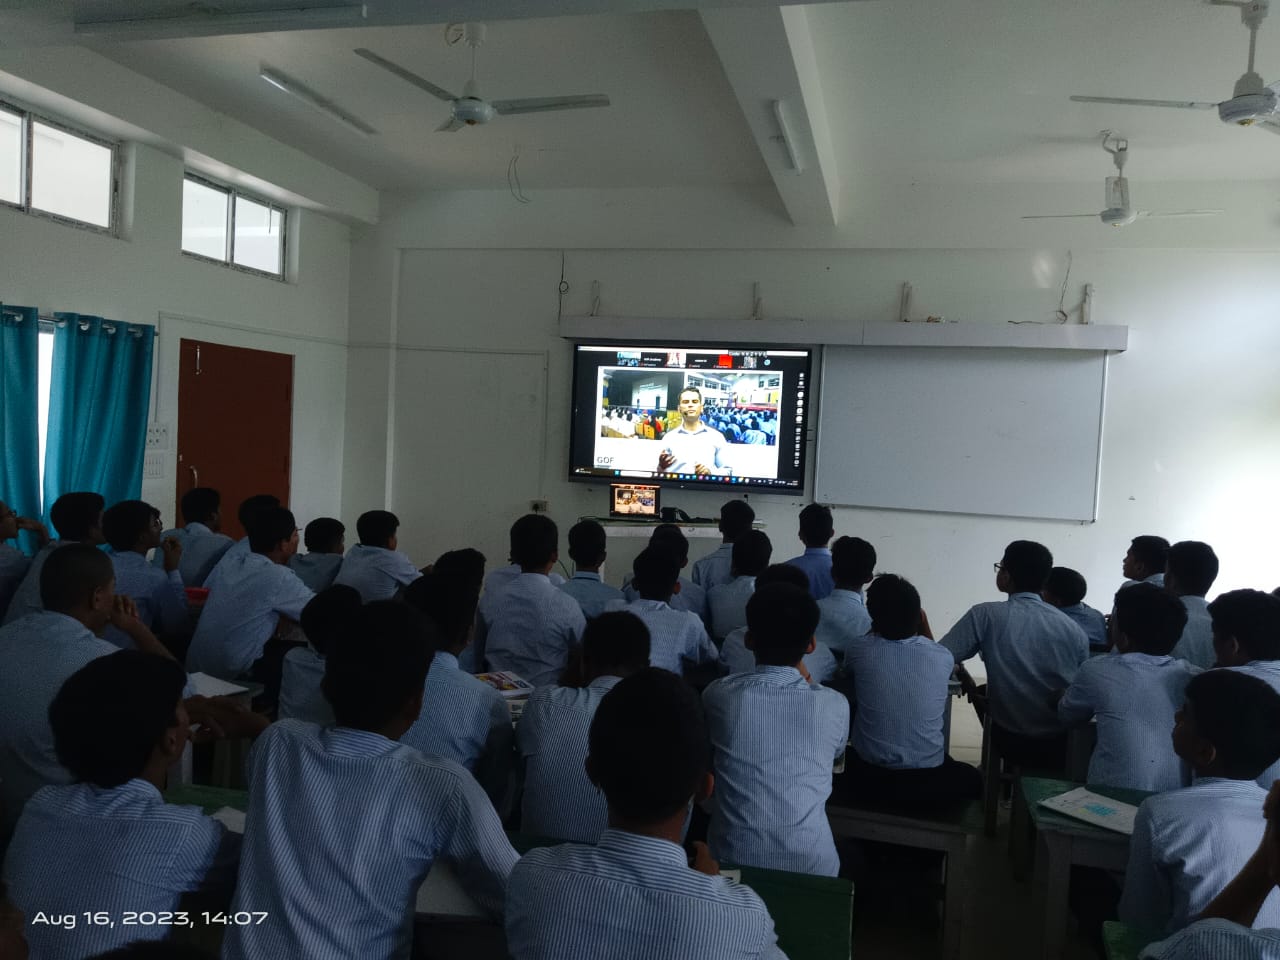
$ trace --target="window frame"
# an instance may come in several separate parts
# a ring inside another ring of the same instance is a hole
[[[218,265],[250,275],[287,283],[288,263],[288,237],[290,209],[280,204],[259,195],[246,192],[229,184],[211,179],[189,170],[184,170],[183,183],[189,181],[227,195],[227,259],[216,258],[186,250],[182,245],[180,224],[179,246],[182,255],[203,263]],[[280,272],[275,273],[235,262],[235,243],[236,201],[239,197],[279,213],[281,217],[280,242]],[[181,215],[185,217],[185,203]]]
[[[19,117],[22,132],[20,165],[21,175],[19,203],[0,199],[0,206],[18,210],[26,214],[102,235],[117,237],[120,220],[120,142],[94,134],[78,127],[22,107],[13,102],[0,99],[0,111]],[[110,196],[108,206],[108,225],[104,227],[95,223],[47,211],[32,205],[32,185],[34,162],[34,124],[38,123],[110,150]]]

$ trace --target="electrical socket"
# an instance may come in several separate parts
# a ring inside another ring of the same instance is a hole
[[[165,472],[165,458],[161,452],[152,450],[147,450],[144,455],[144,479],[163,479]]]
[[[146,450],[169,450],[169,442],[170,428],[167,422],[155,422],[147,424],[146,441]]]
[[[530,501],[531,505],[531,510],[533,513],[544,514],[549,511],[549,501],[545,499],[534,499]]]

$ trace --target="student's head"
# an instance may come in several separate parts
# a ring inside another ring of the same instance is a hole
[[[1214,550],[1206,543],[1195,541],[1181,541],[1172,545],[1167,551],[1165,587],[1177,596],[1188,595],[1202,597],[1207,594],[1218,574],[1219,562]]]
[[[731,567],[735,576],[758,576],[770,563],[772,548],[769,538],[762,530],[748,530],[734,541],[731,554]]]
[[[1169,548],[1169,543],[1165,538],[1152,535],[1141,535],[1133,539],[1122,563],[1122,572],[1125,577],[1135,580],[1141,580],[1156,574],[1163,574],[1166,568]]]
[[[795,666],[814,646],[814,635],[819,619],[819,609],[816,602],[805,588],[782,583],[772,583],[756,589],[748,601],[746,609],[747,625],[746,646],[754,652],[757,664],[764,666]]]
[[[220,504],[221,500],[219,491],[209,487],[194,487],[183,494],[180,503],[180,509],[184,524],[200,523],[215,531],[219,530],[221,525]]]
[[[788,563],[781,563],[768,565],[757,577],[755,583],[755,590],[772,583],[782,583],[798,587],[807,591],[809,587],[809,581],[806,573],[798,567]]]
[[[745,500],[735,499],[726,502],[721,508],[718,527],[725,542],[730,543],[735,542],[738,537],[751,530],[755,517],[754,511]]]
[[[372,510],[361,514],[357,521],[357,532],[360,544],[366,546],[396,550],[397,544],[396,536],[399,524],[398,516],[386,510]]]
[[[804,506],[799,515],[799,537],[806,547],[822,547],[827,545],[834,533],[834,525],[831,511],[829,507],[815,503]]]
[[[1165,590],[1150,583],[1138,583],[1118,590],[1115,596],[1113,620],[1117,648],[1121,653],[1134,652],[1165,657],[1171,652],[1181,636],[1187,621],[1187,611],[1178,599]]]
[[[689,545],[688,539],[677,524],[661,524],[653,530],[650,539],[650,545],[663,546],[675,553],[683,568],[688,562]]]
[[[264,515],[269,511],[281,506],[279,498],[271,494],[258,494],[249,497],[242,501],[238,508],[237,517],[246,535],[251,537],[255,526],[259,517]]]
[[[1071,607],[1082,602],[1087,592],[1087,582],[1079,572],[1067,567],[1052,567],[1041,592],[1042,598],[1055,607]]]
[[[606,553],[606,536],[604,528],[596,521],[588,519],[579,521],[568,532],[569,555],[578,568],[595,570],[604,562]]]
[[[997,576],[997,588],[1006,593],[1040,592],[1053,566],[1052,554],[1044,545],[1032,541],[1021,540],[1011,542],[1005,549]]]
[[[338,519],[326,517],[315,518],[307,524],[304,531],[304,543],[309,553],[324,554],[342,554],[345,549],[345,525]]]
[[[1209,775],[1241,780],[1254,780],[1280,757],[1280,696],[1265,682],[1253,676],[1231,670],[1211,670],[1193,677],[1186,688],[1184,705],[1177,714],[1172,738],[1175,751],[1201,776]]]
[[[919,634],[921,623],[921,604],[918,591],[908,580],[893,574],[882,574],[875,578],[867,589],[866,604],[874,632],[881,637],[894,640],[905,639]]]
[[[126,500],[114,504],[102,514],[102,532],[105,540],[116,553],[135,551],[144,552],[159,545],[163,528],[159,511],[149,504],[139,500]]]
[[[621,680],[602,699],[590,726],[586,769],[589,778],[604,794],[609,807],[611,825],[619,827],[650,827],[686,815],[691,802],[708,798],[712,788],[710,739],[700,700],[691,687],[675,674],[656,668],[645,668]]]
[[[49,552],[40,574],[40,593],[43,606],[48,611],[66,614],[82,621],[92,631],[100,629],[109,619],[114,601],[115,578],[113,565],[109,557],[90,543],[71,543]]]
[[[463,576],[434,568],[430,572],[412,582],[404,590],[404,600],[422,613],[436,627],[438,650],[455,654],[461,653],[470,641],[480,594],[480,584]]]
[[[150,773],[157,776],[181,756],[188,737],[189,722],[182,701],[187,678],[181,664],[169,658],[133,650],[125,650],[93,660],[66,680],[48,708],[57,759],[78,781],[109,789]]]
[[[452,577],[461,583],[473,585],[478,591],[483,583],[486,559],[480,551],[473,548],[463,548],[449,551],[440,556],[431,569],[442,576]]]
[[[320,591],[306,604],[301,612],[299,623],[309,642],[321,656],[327,656],[340,637],[353,630],[362,605],[361,596],[355,588],[345,585],[337,584]]]
[[[832,545],[832,576],[834,584],[839,587],[856,591],[873,578],[877,557],[874,547],[869,542],[857,537],[844,536],[837,539]]]
[[[105,500],[100,494],[89,492],[71,492],[58,497],[50,510],[50,520],[60,540],[97,544],[104,542],[101,527]]]
[[[668,601],[675,591],[679,576],[680,564],[674,551],[662,545],[650,545],[640,552],[633,562],[633,577],[632,584],[643,599]]]
[[[338,725],[381,733],[397,740],[420,713],[425,680],[437,642],[434,629],[421,613],[406,603],[389,600],[369,603],[361,608],[353,629],[339,637],[327,657],[322,692],[332,707]]]
[[[628,611],[610,611],[588,620],[582,636],[582,652],[584,672],[588,680],[603,676],[627,677],[648,667],[650,654],[650,636],[647,626],[637,617]]]
[[[1280,660],[1280,597],[1257,590],[1242,589],[1223,593],[1208,605],[1217,662],[1219,666],[1240,666],[1255,660]]]
[[[291,511],[283,507],[274,507],[260,513],[255,519],[253,528],[250,532],[249,539],[251,552],[270,556],[275,562],[283,563],[296,553],[298,542],[298,532],[295,519]]]
[[[555,523],[545,514],[531,514],[524,515],[514,523],[510,531],[510,555],[513,562],[519,565],[524,572],[547,572],[558,558],[558,531]]]

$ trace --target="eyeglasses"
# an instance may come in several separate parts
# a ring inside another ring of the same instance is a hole
[[[993,565],[993,572],[999,573],[1003,568],[1002,562],[994,562]]]

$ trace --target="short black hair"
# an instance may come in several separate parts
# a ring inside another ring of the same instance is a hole
[[[1053,565],[1052,555],[1048,548],[1037,542],[1024,540],[1012,541],[1006,548],[1001,563],[1003,569],[1009,576],[1014,592],[1041,592]]]
[[[293,513],[285,507],[275,507],[263,511],[255,517],[253,527],[249,532],[249,544],[252,552],[262,554],[270,552],[279,542],[289,540],[297,528]]]
[[[1152,535],[1141,535],[1132,539],[1129,551],[1135,560],[1143,564],[1149,575],[1165,572],[1170,547],[1169,542],[1163,537]]]
[[[597,565],[605,555],[607,539],[603,526],[595,520],[583,519],[570,528],[567,536],[569,557],[577,564],[581,566]]]
[[[1180,639],[1187,622],[1187,612],[1182,602],[1165,590],[1151,583],[1139,583],[1118,589],[1114,599],[1114,616],[1117,629],[1128,637],[1134,651],[1156,656],[1166,656],[1172,651]]]
[[[921,603],[919,593],[911,583],[898,575],[885,573],[875,578],[867,589],[866,606],[871,618],[873,631],[882,638],[895,640],[905,639],[919,634],[921,625]]]
[[[210,487],[194,487],[183,494],[179,504],[184,524],[197,523],[206,523],[219,511],[221,499],[219,491]]]
[[[657,526],[653,531],[649,540],[650,545],[662,545],[672,550],[677,556],[682,566],[688,561],[689,545],[688,539],[678,525],[665,523]]]
[[[437,643],[434,629],[422,614],[408,604],[393,599],[365,604],[355,619],[354,629],[340,636],[327,656],[322,691],[332,707],[338,725],[373,731],[383,727],[414,698],[422,694],[427,674]]]
[[[719,528],[724,538],[731,542],[744,533],[752,529],[752,525],[755,519],[755,513],[753,509],[746,501],[739,499],[733,499],[723,504],[720,510]]]
[[[124,500],[113,505],[102,514],[102,531],[105,540],[116,553],[126,552],[132,549],[139,539],[151,526],[153,520],[159,516],[159,511],[146,502],[139,500]]]
[[[440,650],[451,651],[464,644],[467,634],[474,623],[481,590],[480,583],[448,571],[433,570],[408,584],[404,592],[404,600],[422,613],[435,626]]]
[[[303,608],[300,615],[299,623],[309,642],[321,656],[327,656],[340,637],[353,629],[362,605],[361,596],[355,588],[341,584],[335,584],[317,593]]]
[[[865,584],[872,579],[877,561],[876,551],[870,543],[858,537],[842,536],[834,541],[831,548],[832,556],[832,579],[839,583]]]
[[[90,530],[99,526],[106,500],[99,494],[94,492],[70,492],[62,495],[56,499],[50,511],[50,520],[60,539],[79,542],[87,539]]]
[[[456,578],[461,582],[475,585],[477,589],[483,584],[486,558],[478,549],[468,547],[445,552],[436,561],[432,568],[435,573]]]
[[[361,545],[379,547],[385,547],[391,538],[396,534],[399,524],[398,518],[394,513],[385,510],[371,510],[361,514],[357,520],[357,534]]]
[[[1212,744],[1226,777],[1239,780],[1254,780],[1280,758],[1280,695],[1259,678],[1233,670],[1210,670],[1192,678],[1185,691],[1186,707],[1190,709],[1197,732]]]
[[[805,545],[810,547],[827,545],[834,533],[834,524],[831,509],[823,505],[812,503],[804,507],[799,513],[799,530],[800,538]]]
[[[755,589],[758,589],[770,583],[783,583],[795,586],[808,591],[810,586],[807,574],[800,568],[789,563],[770,564],[760,573],[755,580]]]
[[[110,584],[114,578],[114,569],[110,558],[95,546],[87,543],[69,543],[55,549],[47,555],[40,573],[40,594],[43,607],[48,611],[66,613],[83,604],[88,604],[93,592]]]
[[[693,392],[697,394],[700,402],[704,399],[700,389],[694,386],[685,386],[677,393],[677,400],[686,392]]]
[[[177,723],[176,713],[188,678],[180,664],[169,658],[134,650],[123,650],[94,660],[68,677],[48,708],[57,759],[79,781],[106,788],[116,787],[142,774],[154,748],[166,731]]]
[[[686,808],[711,767],[711,744],[701,702],[693,689],[675,674],[656,668],[645,668],[618,682],[602,699],[590,725],[588,767],[592,779],[604,793],[611,812],[638,824],[655,824]]]
[[[1251,660],[1280,660],[1280,597],[1257,590],[1241,589],[1223,593],[1208,605],[1213,634],[1233,638]]]
[[[345,539],[345,526],[339,519],[327,517],[315,518],[307,524],[304,531],[304,544],[309,552],[322,553],[332,552],[335,547]]]
[[[582,653],[593,674],[625,676],[647,668],[650,657],[650,633],[644,622],[628,611],[609,611],[588,620],[582,635]]]
[[[1209,591],[1219,572],[1219,561],[1211,546],[1200,541],[1180,541],[1167,549],[1166,571],[1175,578],[1178,589],[1189,595],[1203,597]]]
[[[786,583],[772,583],[756,589],[748,601],[746,609],[747,626],[758,665],[792,666],[802,659],[814,634],[820,618],[819,607],[807,590]]]
[[[524,570],[537,570],[551,563],[558,550],[558,532],[555,522],[545,515],[532,513],[522,516],[510,528],[510,559]]]
[[[240,503],[237,514],[239,522],[244,529],[247,536],[252,536],[253,530],[259,516],[274,508],[281,506],[281,501],[277,496],[270,494],[256,494],[247,498]]]
[[[772,545],[767,535],[761,530],[749,530],[734,541],[731,553],[731,566],[737,576],[758,576],[769,564],[772,552]]]
[[[1087,593],[1087,582],[1081,573],[1071,568],[1056,566],[1051,569],[1042,589],[1050,594],[1064,606],[1073,606],[1082,602]]]
[[[680,563],[674,551],[665,545],[651,545],[639,553],[634,559],[632,585],[643,599],[668,601],[673,594],[675,585],[679,579]]]

